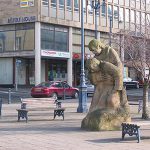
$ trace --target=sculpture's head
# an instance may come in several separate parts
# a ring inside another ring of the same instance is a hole
[[[92,39],[94,40],[91,40],[88,46],[89,50],[93,52],[95,55],[99,55],[101,52],[103,48],[104,50],[105,46],[105,45],[98,40],[96,39]]]

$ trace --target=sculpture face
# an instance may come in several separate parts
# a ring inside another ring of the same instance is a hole
[[[97,47],[99,48],[92,46],[94,47],[91,47],[90,51],[94,52],[92,53],[96,55],[94,56],[98,56],[101,52],[102,51],[101,47]]]
[[[96,54],[94,55],[96,56],[100,55],[101,52],[104,47],[104,44],[99,41],[95,39],[93,39],[89,44],[88,46],[90,51],[94,53],[92,54]]]

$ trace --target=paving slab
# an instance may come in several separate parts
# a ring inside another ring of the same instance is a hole
[[[141,142],[137,143],[136,137],[132,137],[126,136],[124,141],[121,140],[121,131],[85,131],[80,128],[82,119],[85,117],[86,113],[77,113],[76,111],[78,106],[77,102],[64,102],[62,106],[66,108],[65,113],[65,120],[63,121],[61,117],[57,117],[53,121],[53,109],[48,110],[44,111],[37,111],[29,112],[29,122],[27,123],[24,121],[17,122],[17,113],[16,109],[20,107],[20,103],[14,104],[4,104],[2,111],[2,116],[0,120],[0,150],[59,150],[118,150],[135,150],[133,149],[140,150],[148,150],[150,145],[150,126],[146,126],[141,129]],[[141,121],[141,114],[137,112],[137,106],[131,106],[131,112],[133,120],[137,120]],[[90,104],[88,102],[88,107]]]

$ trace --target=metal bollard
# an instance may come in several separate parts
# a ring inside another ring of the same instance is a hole
[[[63,96],[64,101],[66,98],[66,93],[64,92],[66,92],[64,87]]]
[[[0,98],[0,117],[2,113],[1,114],[2,106],[2,98]]]
[[[11,104],[11,88],[9,88],[8,95],[9,96],[8,99],[8,104]]]

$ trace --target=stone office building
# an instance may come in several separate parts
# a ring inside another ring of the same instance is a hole
[[[43,81],[52,80],[61,80],[66,81],[71,85],[78,85],[80,76],[81,50],[81,0],[1,0],[0,3],[0,69],[1,67],[0,76],[0,85],[13,85],[17,84],[22,85],[28,85],[37,84]],[[92,6],[92,0],[84,0],[84,7],[85,49],[85,58],[93,56],[88,49],[87,46],[90,40],[94,39],[95,19],[95,15],[97,18],[97,22],[98,38],[108,44],[110,40],[109,31],[110,33],[110,15],[112,19],[112,33],[118,32],[123,29],[136,31],[136,24],[143,25],[149,23],[150,17],[150,0],[98,0],[100,3],[100,9],[98,9],[96,14]],[[118,50],[121,58],[122,56],[119,46],[114,44],[111,38],[112,45]]]

